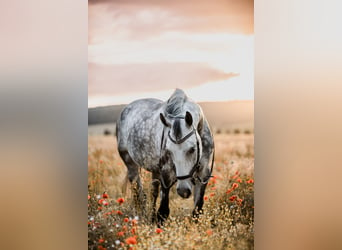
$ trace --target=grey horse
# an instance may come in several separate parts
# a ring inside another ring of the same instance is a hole
[[[197,217],[201,211],[204,202],[203,198],[207,184],[212,174],[214,159],[214,140],[207,121],[200,106],[187,97],[183,90],[176,89],[167,102],[152,98],[137,100],[129,104],[123,109],[117,122],[116,132],[118,151],[128,170],[128,178],[135,188],[135,195],[140,203],[145,203],[145,197],[139,175],[139,166],[152,173],[152,219],[160,224],[166,220],[170,213],[169,204],[169,189],[177,182],[176,192],[183,198],[189,198],[194,192],[194,205],[193,216]],[[161,185],[161,201],[157,214],[155,209],[159,190]]]

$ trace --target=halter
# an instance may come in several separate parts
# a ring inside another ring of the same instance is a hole
[[[191,178],[192,178],[193,183],[195,181],[194,177],[194,173],[199,170],[200,152],[199,142],[197,136],[196,137],[196,141],[197,153],[196,162],[190,171],[189,174],[181,176],[176,176],[176,181],[172,182],[170,186],[166,186],[163,178],[161,174],[161,182],[162,186],[166,189],[168,189],[178,180],[183,180]],[[177,144],[181,144],[191,137],[194,133],[196,136],[196,130],[194,126],[192,126],[192,130],[186,135],[183,138],[179,139],[173,139],[170,133],[170,129],[168,132],[168,137],[173,143]],[[203,182],[199,176],[196,176],[200,183],[204,185],[208,183],[209,179],[213,176],[211,176],[213,170],[214,158],[214,153],[215,149],[214,148],[213,154],[211,168],[210,172],[206,180],[204,181]],[[181,119],[185,119],[185,117],[183,116],[176,116],[168,115],[169,118],[176,119],[176,118]],[[161,145],[161,149],[162,149],[164,138],[164,128],[163,131]]]
[[[193,178],[193,175],[196,170],[198,171],[199,166],[200,154],[199,144],[197,136],[196,135],[196,139],[197,155],[196,162],[192,168],[189,174],[187,175],[180,176],[176,176],[177,180],[182,180],[190,178]],[[169,129],[168,135],[169,139],[174,143],[176,144],[180,144],[184,142],[193,135],[196,131],[196,130],[192,125],[192,131],[182,138],[178,140],[173,139],[170,134],[170,130]]]

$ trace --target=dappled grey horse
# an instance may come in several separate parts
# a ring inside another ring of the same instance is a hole
[[[212,173],[214,160],[214,140],[207,121],[199,105],[189,99],[182,90],[176,89],[167,102],[156,99],[142,99],[132,102],[124,108],[117,122],[116,131],[118,150],[121,157],[127,166],[129,182],[136,185],[135,193],[140,203],[144,203],[144,195],[139,175],[139,166],[152,172],[152,190],[153,220],[157,219],[161,223],[169,216],[169,190],[177,181],[177,194],[184,198],[189,198],[194,191],[194,205],[193,216],[197,216],[202,210],[204,192]],[[161,202],[157,214],[155,208],[160,184],[161,186]]]

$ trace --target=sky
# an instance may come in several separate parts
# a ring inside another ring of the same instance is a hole
[[[175,88],[182,88],[189,97],[198,102],[209,101],[254,100],[254,46],[253,1],[239,0],[175,0],[171,1],[161,0],[151,0],[147,1],[139,0],[90,0],[88,10],[88,107],[104,106],[119,104],[126,104],[136,99],[150,97],[166,100],[171,95]]]

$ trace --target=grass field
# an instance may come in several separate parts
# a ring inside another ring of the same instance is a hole
[[[158,229],[156,225],[150,223],[150,216],[149,211],[150,203],[148,198],[146,211],[140,211],[132,197],[130,184],[126,181],[126,168],[118,154],[116,147],[116,139],[112,136],[89,136],[88,141],[88,249],[254,249],[254,134],[215,134],[215,146],[216,150],[213,177],[208,184],[205,196],[204,210],[198,221],[194,221],[190,215],[193,208],[193,197],[183,199],[177,195],[174,186],[170,193],[170,217],[162,228]],[[146,195],[150,198],[151,173],[141,170],[141,175]],[[158,197],[157,207],[160,201]]]

